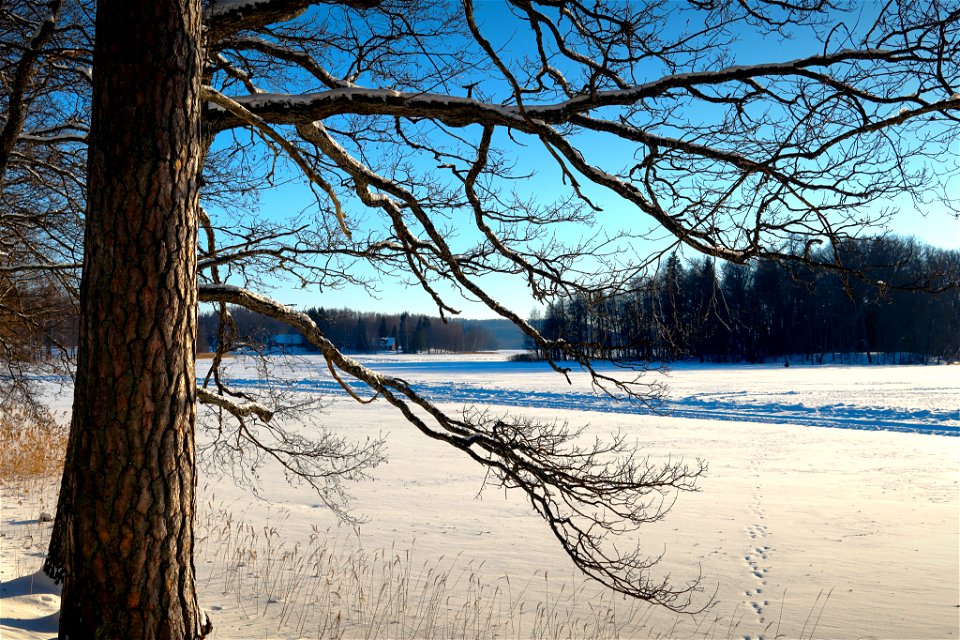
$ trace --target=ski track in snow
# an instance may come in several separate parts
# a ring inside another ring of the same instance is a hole
[[[930,410],[909,411],[886,407],[870,407],[841,404],[810,406],[799,403],[785,403],[741,402],[745,398],[756,397],[751,394],[735,393],[704,394],[671,398],[663,403],[655,412],[635,402],[584,391],[550,392],[484,387],[461,383],[416,382],[411,385],[430,401],[471,405],[523,407],[645,415],[660,415],[675,418],[798,425],[802,426],[915,433],[946,436],[960,436],[957,412],[941,412]],[[284,383],[284,387],[294,391],[334,393],[343,391],[334,380],[303,379]],[[264,384],[261,380],[240,378],[229,381],[235,387],[258,387]]]
[[[960,436],[960,410],[915,409],[835,403],[810,405],[784,399],[795,396],[795,392],[787,391],[774,394],[778,401],[764,401],[764,396],[772,395],[761,391],[729,391],[670,396],[654,410],[621,397],[613,397],[588,390],[545,391],[502,388],[490,385],[442,381],[417,380],[410,383],[415,390],[432,402],[482,406],[496,406],[657,416],[686,419],[797,425],[801,426],[910,433],[956,437]],[[273,385],[292,391],[309,392],[337,395],[343,393],[339,384],[330,378],[305,378],[266,382],[258,378],[230,377],[232,387],[253,389]],[[449,371],[461,372],[462,363],[440,361],[434,362],[376,362],[377,369],[398,376],[424,374],[442,375]],[[480,362],[470,362],[470,371],[475,374],[502,374],[506,369],[513,373],[534,373],[545,368],[538,365],[514,365],[503,362]],[[55,376],[37,376],[44,380],[62,380]],[[362,393],[363,385],[353,384]]]

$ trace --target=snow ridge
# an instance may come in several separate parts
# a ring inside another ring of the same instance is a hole
[[[801,402],[786,404],[779,402],[742,401],[743,395],[734,393],[702,394],[670,398],[657,413],[637,404],[586,391],[536,391],[480,386],[467,383],[418,382],[413,386],[431,401],[445,403],[586,411],[640,415],[660,415],[673,418],[729,421],[877,431],[887,431],[958,437],[960,433],[960,421],[956,413],[926,409],[912,411],[888,407],[870,407],[839,403],[816,406],[808,406]],[[335,394],[341,391],[337,383],[331,380],[303,378],[285,383],[290,390]],[[251,388],[263,386],[263,382],[253,378],[231,379],[232,386]]]

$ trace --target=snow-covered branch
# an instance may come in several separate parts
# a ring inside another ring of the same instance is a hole
[[[271,25],[289,21],[301,15],[313,5],[335,2],[362,9],[378,5],[383,0],[219,0],[211,4],[205,11],[205,21],[208,37],[211,42],[216,42],[223,38],[242,31],[253,31]]]
[[[255,415],[265,422],[270,422],[273,417],[273,411],[259,403],[251,401],[240,403],[236,402],[228,397],[210,392],[202,388],[197,388],[197,399],[202,403],[216,406],[225,410],[237,418],[242,418]]]
[[[887,54],[883,50],[844,50],[833,54],[813,56],[780,63],[729,67],[721,70],[669,75],[653,81],[624,89],[599,91],[551,104],[526,103],[523,107],[496,104],[466,97],[420,92],[405,92],[383,88],[344,87],[308,94],[263,94],[233,97],[237,104],[270,122],[278,124],[296,124],[320,120],[337,115],[379,115],[434,118],[455,126],[482,124],[505,126],[524,131],[531,130],[524,122],[530,120],[553,125],[566,123],[576,116],[607,107],[623,107],[666,96],[675,90],[793,76],[818,79],[842,92],[846,86],[827,75],[812,76],[805,71],[809,68],[859,61],[882,61]],[[225,129],[244,124],[235,114],[213,108],[210,123],[217,129]],[[895,98],[876,96],[848,87],[851,95],[882,103],[917,102],[915,94]],[[918,114],[957,108],[951,99],[916,109]]]

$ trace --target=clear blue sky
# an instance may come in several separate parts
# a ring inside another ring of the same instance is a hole
[[[284,303],[295,304],[299,307],[349,307],[364,311],[436,313],[436,308],[429,296],[417,286],[408,286],[398,280],[385,279],[380,284],[377,297],[372,297],[367,290],[357,287],[322,292],[301,290],[282,283],[272,294]],[[909,200],[889,203],[900,212],[891,222],[890,230],[899,235],[915,237],[923,242],[945,248],[960,249],[960,221],[940,204],[919,209]],[[815,52],[820,45],[816,42],[795,41],[784,43],[769,38],[761,42],[748,42],[736,54],[736,64],[749,64],[761,61],[788,60]],[[304,187],[287,185],[262,194],[263,213],[269,215],[274,211],[281,216],[313,206],[314,196]],[[537,306],[521,281],[504,277],[492,277],[484,282],[494,297],[519,314],[525,316]],[[498,11],[499,3],[480,2],[478,8],[485,33],[510,47],[524,48],[523,34],[504,30],[508,22]],[[628,203],[600,190],[591,192],[605,211],[598,217],[601,224],[616,228],[637,221],[640,212],[633,211]],[[526,186],[548,192],[559,176],[546,154],[532,147],[521,161],[538,173]],[[593,140],[585,139],[581,145],[591,161],[599,150],[605,167],[616,168],[627,165],[631,158],[630,146],[609,144],[609,139],[603,141],[601,150]],[[451,304],[460,309],[464,318],[492,317],[493,313],[480,303],[463,298],[440,286],[441,293],[447,293]],[[942,161],[956,164],[960,155],[960,142],[954,142],[950,156]],[[953,192],[960,196],[960,185],[956,179],[953,184]],[[649,249],[656,250],[660,245],[650,240]]]

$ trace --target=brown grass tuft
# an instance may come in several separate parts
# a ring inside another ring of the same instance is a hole
[[[0,483],[49,476],[58,476],[62,471],[67,441],[68,427],[60,424],[45,410],[28,407],[18,403],[0,404]]]

